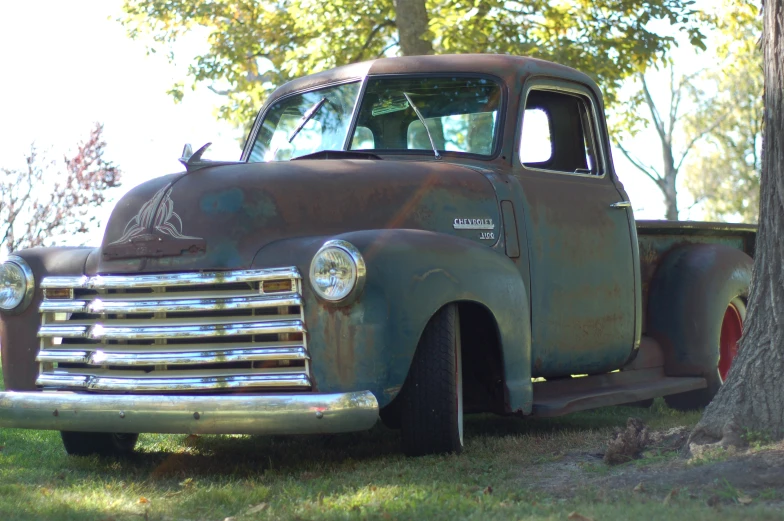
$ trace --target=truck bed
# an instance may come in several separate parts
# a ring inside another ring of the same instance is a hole
[[[647,308],[649,284],[661,261],[669,252],[678,247],[689,244],[721,244],[742,250],[753,258],[757,231],[757,225],[728,223],[688,221],[644,220],[636,220],[641,269],[643,317],[647,316]],[[645,332],[645,324],[642,331]]]

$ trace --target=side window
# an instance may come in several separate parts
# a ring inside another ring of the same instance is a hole
[[[523,165],[529,168],[568,173],[599,176],[603,174],[601,163],[597,159],[597,144],[592,105],[586,97],[580,95],[546,90],[532,90],[528,95],[524,114],[520,152],[520,158]]]

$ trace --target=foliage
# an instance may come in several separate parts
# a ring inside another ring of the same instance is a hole
[[[92,210],[106,201],[106,190],[120,185],[120,171],[118,167],[103,157],[106,145],[102,134],[103,126],[96,123],[87,140],[78,144],[76,152],[71,156],[65,155],[61,164],[46,160],[33,144],[25,159],[26,169],[0,169],[0,244],[8,253],[24,248],[45,245],[51,237],[66,233],[75,234],[86,233],[90,224],[98,224]]]
[[[669,65],[669,97],[664,104],[656,105],[643,75],[638,76],[639,87],[624,103],[624,110],[615,112],[612,119],[613,136],[617,146],[636,168],[649,177],[661,191],[665,201],[667,219],[678,219],[678,198],[676,180],[681,172],[685,172],[686,186],[697,204],[701,204],[708,219],[756,221],[758,209],[762,121],[762,83],[761,54],[758,48],[761,26],[756,7],[746,0],[724,0],[707,15],[715,22],[717,30],[712,35],[717,41],[712,53],[717,59],[718,65],[686,73],[676,73],[677,63]],[[655,130],[661,150],[661,168],[648,164],[630,152],[629,140],[633,139],[643,127],[651,127]],[[647,107],[648,118],[633,108],[641,104]],[[702,61],[711,62],[709,53]]]
[[[122,21],[133,38],[150,36],[148,51],[165,50],[173,60],[177,41],[191,31],[205,36],[210,47],[193,61],[188,72],[190,88],[202,83],[227,97],[218,115],[240,127],[249,125],[255,112],[272,89],[292,78],[336,66],[399,53],[395,0],[338,0],[327,2],[309,0],[124,0]],[[667,24],[682,32],[693,45],[704,47],[701,29],[704,19],[693,7],[693,0],[526,0],[420,0],[426,3],[430,29],[424,34],[437,54],[489,52],[529,55],[570,65],[592,74],[612,100],[622,80],[667,57],[668,52],[675,44],[675,37],[658,34],[650,27]],[[176,100],[182,98],[186,85],[183,80],[170,91]]]
[[[720,20],[721,39],[717,51],[723,58],[721,66],[707,76],[707,88],[718,93],[711,103],[704,104],[689,122],[691,129],[698,128],[713,120],[719,122],[701,146],[696,160],[686,166],[686,185],[697,201],[703,201],[708,219],[723,220],[742,220],[746,222],[756,222],[759,214],[759,201],[763,116],[763,86],[762,55],[758,44],[762,28],[757,6],[736,0],[729,5]]]

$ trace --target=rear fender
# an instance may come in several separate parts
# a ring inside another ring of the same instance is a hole
[[[357,389],[372,390],[382,407],[389,403],[399,392],[405,380],[419,339],[429,319],[443,306],[451,302],[475,302],[487,308],[494,317],[500,341],[505,383],[506,412],[530,412],[532,400],[530,349],[530,313],[527,293],[518,270],[511,260],[483,245],[449,235],[417,230],[369,230],[328,237],[293,239],[276,242],[260,250],[254,260],[254,267],[297,266],[302,274],[308,342],[315,384],[320,392],[340,392]],[[363,255],[367,268],[367,278],[363,292],[354,303],[343,306],[330,305],[316,298],[309,283],[309,263],[320,246],[328,239],[343,239],[356,246]]]
[[[728,305],[736,297],[747,297],[751,278],[753,261],[745,252],[725,245],[715,244],[694,244],[677,248],[666,255],[650,282],[647,324],[647,334],[655,339],[661,346],[665,356],[665,372],[671,376],[702,376],[710,379],[716,377],[719,352],[718,348],[722,321]]]

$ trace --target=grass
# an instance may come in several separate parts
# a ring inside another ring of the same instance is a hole
[[[142,435],[138,455],[128,460],[66,457],[57,432],[0,429],[0,519],[192,520],[311,519],[327,520],[350,519],[516,519],[547,520],[566,519],[573,510],[596,520],[685,518],[714,521],[717,509],[706,506],[704,499],[681,495],[668,504],[628,491],[609,491],[592,487],[589,479],[625,470],[605,467],[599,460],[585,465],[587,481],[568,494],[553,494],[540,486],[560,464],[562,473],[571,473],[561,462],[577,451],[601,451],[613,428],[624,425],[629,415],[639,416],[654,430],[695,423],[700,415],[676,413],[659,402],[650,410],[614,407],[548,420],[525,420],[484,416],[467,419],[465,454],[408,459],[399,452],[398,433],[379,426],[368,432],[332,436],[286,437]],[[740,506],[729,503],[721,507],[721,519],[779,519],[779,511],[761,505]]]

